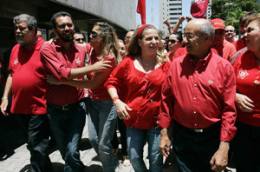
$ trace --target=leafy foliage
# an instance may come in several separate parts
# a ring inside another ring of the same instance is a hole
[[[260,12],[260,5],[259,1],[257,4],[256,0],[212,0],[212,14],[211,18],[220,18],[224,20],[226,25],[233,25],[237,30],[239,26],[239,21],[240,17],[244,15],[246,11],[247,12]]]

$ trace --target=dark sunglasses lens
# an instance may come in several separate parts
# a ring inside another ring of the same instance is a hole
[[[176,40],[169,40],[170,43],[176,43]]]
[[[90,32],[90,35],[93,37],[91,38],[95,38],[99,35],[95,32],[94,31]]]

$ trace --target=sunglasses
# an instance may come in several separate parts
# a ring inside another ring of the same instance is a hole
[[[85,41],[84,38],[79,38],[74,40],[80,42],[81,41]]]
[[[90,34],[92,38],[96,38],[98,35],[98,33],[94,31],[91,31]]]
[[[173,44],[177,42],[176,40],[168,40],[169,42]]]

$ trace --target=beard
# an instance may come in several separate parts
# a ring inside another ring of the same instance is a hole
[[[22,45],[26,43],[25,42],[24,39],[22,35],[16,35],[16,41],[17,43]]]
[[[67,42],[73,42],[73,33],[69,33],[67,34],[63,33],[63,34],[57,32],[57,34],[62,41]]]

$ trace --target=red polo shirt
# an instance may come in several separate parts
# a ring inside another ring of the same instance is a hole
[[[132,127],[142,129],[149,129],[154,127],[157,125],[156,122],[158,118],[159,109],[161,97],[161,89],[162,83],[165,79],[166,73],[170,64],[166,63],[155,69],[149,73],[144,73],[136,69],[134,65],[134,57],[126,56],[121,62],[113,71],[105,84],[106,88],[114,87],[118,90],[120,99],[125,102],[128,106],[132,108],[132,111],[129,111],[130,119],[124,120],[127,127]]]
[[[46,104],[46,90],[47,86],[46,79],[46,73],[43,65],[40,58],[40,49],[44,42],[44,40],[39,37],[35,45],[34,49],[30,50],[23,48],[20,44],[16,44],[13,48],[10,57],[9,67],[12,77],[12,99],[11,112],[17,114],[27,114],[42,115],[47,113]]]
[[[238,113],[238,120],[244,123],[251,125],[260,127],[260,67],[257,63],[255,55],[250,51],[247,51],[239,56],[236,60],[233,66],[235,70],[237,83],[237,92],[245,95],[249,97],[254,103],[253,103],[255,107],[252,112],[249,113],[240,111],[239,107],[238,109],[237,107]]]
[[[225,40],[224,39],[223,45],[214,45],[213,48],[217,50],[216,51],[219,55],[225,59],[230,60],[230,59],[236,52],[236,47],[231,43]]]
[[[83,67],[85,64],[85,58],[86,52],[85,48],[80,46],[76,44],[72,44],[71,49],[66,51],[61,45],[61,41],[60,43],[58,39],[50,43],[46,42],[43,46],[41,50],[41,57],[44,64],[47,69],[49,74],[53,75],[56,79],[66,79],[69,77],[71,69],[74,68]],[[47,98],[48,103],[58,105],[72,104],[78,102],[84,97],[84,93],[83,89],[80,89],[75,87],[64,85],[48,85]]]
[[[235,126],[236,115],[235,110],[235,91],[236,93],[235,77],[233,69],[230,63],[211,51],[208,56],[203,59],[197,61],[188,55],[176,59],[172,61],[167,77],[163,85],[162,94],[161,111],[159,117],[159,125],[163,128],[168,128],[170,125],[172,120],[176,121],[180,124],[188,128],[206,128],[217,122],[221,122],[221,134],[220,139],[223,141],[229,141],[234,137],[236,129]]]

